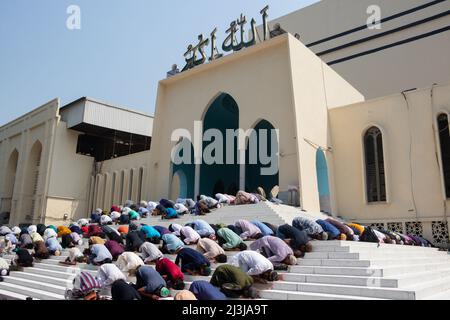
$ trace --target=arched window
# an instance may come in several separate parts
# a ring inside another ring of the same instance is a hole
[[[449,123],[447,114],[440,114],[438,117],[438,126],[440,143],[442,164],[446,196],[448,198],[450,198],[450,138]]]
[[[383,150],[383,143],[382,134],[379,128],[375,127],[371,127],[366,132],[364,136],[365,163],[366,177],[366,188],[367,200],[369,203],[378,202],[386,202],[386,196],[385,173]]]

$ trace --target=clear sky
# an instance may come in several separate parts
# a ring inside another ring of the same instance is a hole
[[[249,21],[253,16],[261,24],[260,11],[266,4],[270,5],[269,18],[275,18],[319,1],[316,0],[119,0],[0,0],[0,125],[5,123],[59,96],[63,105],[83,96],[87,96],[153,114],[158,80],[163,79],[173,63],[183,66],[183,55],[189,43],[195,43],[200,32],[207,35],[218,26],[218,42],[222,43],[228,24],[243,12]],[[70,30],[65,26],[69,15],[65,12],[70,5],[78,5],[81,10],[81,30]]]

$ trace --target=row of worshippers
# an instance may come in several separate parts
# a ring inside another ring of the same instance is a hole
[[[259,187],[255,193],[248,193],[244,191],[239,191],[235,196],[221,193],[216,193],[215,198],[204,195],[198,195],[196,203],[193,199],[187,198],[178,198],[175,202],[167,199],[161,199],[159,203],[151,201],[141,201],[139,205],[135,204],[129,199],[124,206],[114,206],[107,212],[101,209],[97,209],[91,215],[90,222],[104,225],[111,224],[120,224],[124,225],[137,220],[148,217],[150,215],[155,216],[159,216],[163,219],[176,219],[186,214],[201,215],[205,215],[211,212],[212,210],[217,209],[225,205],[255,204],[259,202],[268,200],[278,204],[283,202],[277,198],[280,188],[276,186],[270,191],[268,199],[263,188]]]
[[[168,291],[163,288],[184,289],[184,274],[208,276],[211,274],[211,263],[227,263],[216,268],[210,284],[202,282],[196,282],[190,286],[190,290],[196,289],[198,296],[205,300],[208,295],[217,300],[219,296],[235,297],[240,295],[255,297],[255,290],[251,290],[252,285],[255,280],[261,282],[278,280],[278,275],[274,270],[277,265],[285,262],[289,264],[296,264],[296,259],[293,251],[286,242],[278,238],[271,236],[264,237],[251,245],[251,249],[256,251],[248,250],[243,238],[250,240],[253,234],[247,230],[241,220],[230,228],[240,228],[242,224],[247,232],[247,237],[241,237],[229,228],[217,225],[212,226],[202,220],[197,220],[185,226],[172,225],[167,229],[159,229],[163,245],[159,249],[153,242],[157,243],[154,230],[145,225],[130,224],[129,230],[121,227],[123,232],[128,232],[125,236],[126,244],[121,247],[122,251],[116,252],[105,244],[91,242],[89,260],[96,264],[101,265],[100,270],[107,269],[105,278],[112,289],[113,299],[117,299],[117,291],[129,296],[134,289],[150,298],[165,297]],[[137,276],[137,281],[135,285],[125,283],[121,275],[124,271]],[[74,263],[85,254],[72,247],[69,255]],[[165,282],[165,286],[161,286],[162,282],[160,278],[144,267],[149,264],[156,264],[156,270]],[[177,254],[174,262],[164,257],[163,252]],[[225,251],[242,251],[236,253],[229,261]],[[196,250],[187,246],[191,244],[197,244]],[[143,276],[136,270],[147,270]],[[187,293],[184,292],[175,298],[182,298]],[[110,263],[117,258],[117,266]],[[126,248],[131,251],[122,252]],[[116,280],[122,280],[114,285]]]
[[[306,216],[300,216],[293,219],[292,226],[307,233],[310,238],[318,240],[342,240],[392,244],[418,246],[433,247],[432,243],[426,239],[417,235],[410,234],[406,235],[399,232],[389,230],[385,228],[376,228],[368,226],[367,227],[356,223],[347,223],[337,219],[329,218],[324,220],[320,219],[316,219]]]

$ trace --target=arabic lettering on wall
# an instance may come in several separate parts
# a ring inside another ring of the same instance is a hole
[[[253,18],[250,22],[250,34],[245,41],[246,26],[248,22],[246,18],[243,14],[236,20],[231,22],[229,27],[226,31],[227,36],[222,45],[222,51],[227,52],[236,52],[256,44],[258,39],[260,41],[265,41],[269,39],[268,16],[268,12],[269,6],[267,6],[259,12],[262,16],[263,28],[262,40],[256,29],[256,20]],[[194,68],[199,65],[204,64],[207,60],[212,61],[220,58],[223,56],[220,52],[217,46],[217,27],[211,33],[209,38],[204,38],[203,34],[199,34],[197,45],[189,45],[184,55],[186,63],[185,67],[184,67],[181,72]],[[210,45],[209,59],[206,52],[206,47]]]

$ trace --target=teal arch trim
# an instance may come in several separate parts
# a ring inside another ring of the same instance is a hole
[[[179,174],[181,186],[180,184],[180,198],[194,198],[195,189],[195,171],[194,154],[194,150],[191,142],[189,143],[190,147],[191,157],[191,163],[186,163],[176,164],[172,163],[172,178],[175,174]],[[181,148],[182,142],[177,152],[182,159],[185,151]]]
[[[258,187],[262,187],[266,193],[267,196],[274,186],[279,185],[279,171],[275,174],[269,176],[261,175],[261,168],[267,167],[271,166],[269,165],[264,166],[261,162],[258,155],[257,164],[250,164],[250,158],[249,151],[250,153],[249,143],[247,142],[246,156],[245,183],[245,188],[247,192],[255,192]],[[266,142],[267,146],[267,153],[270,154],[278,150],[278,145],[273,145],[271,140],[270,135],[271,130],[275,129],[273,125],[269,121],[265,120],[262,120],[257,123],[253,129],[256,131],[258,139],[257,151],[259,156],[259,147],[261,136],[259,130],[267,130],[267,138]]]
[[[179,198],[192,198],[192,196],[189,197],[188,194],[188,187],[187,178],[185,173],[183,170],[179,170],[175,172],[173,176],[174,177],[178,175],[179,179],[180,186],[179,187]]]
[[[232,141],[226,141],[226,129],[238,130],[239,126],[239,109],[235,100],[228,94],[222,93],[213,101],[205,114],[203,121],[203,133],[210,129],[217,129],[222,133],[223,141],[223,155],[222,164],[207,164],[203,162],[200,167],[200,194],[211,195],[215,192],[234,194],[238,191],[240,167],[238,163],[238,154],[237,150],[238,144],[237,138]],[[227,152],[226,144],[234,143],[234,159],[233,164],[226,164]],[[206,149],[205,148],[213,142],[204,142],[202,152]]]
[[[329,180],[328,173],[328,169],[326,159],[324,152],[320,149],[318,149],[316,153],[316,164],[317,176],[319,195],[320,197],[328,196],[330,195]]]

